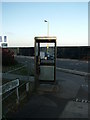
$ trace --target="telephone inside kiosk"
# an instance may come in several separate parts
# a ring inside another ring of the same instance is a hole
[[[52,83],[56,81],[56,37],[37,37],[33,38],[35,39],[35,81],[38,81],[39,83],[42,82],[46,83],[51,82],[52,82]]]

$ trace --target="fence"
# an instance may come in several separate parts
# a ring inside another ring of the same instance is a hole
[[[31,92],[31,88],[30,87],[31,83],[29,82],[23,82],[25,83],[21,83],[21,85],[17,85],[4,91],[4,93],[2,93],[2,104],[3,112],[2,112],[4,115],[8,113],[8,112],[12,110],[10,109],[14,109],[14,106],[15,108],[17,104],[17,107],[20,103],[22,101],[29,96]],[[6,86],[7,89],[7,86],[10,86],[7,84],[3,86]],[[10,84],[10,82],[8,83]]]
[[[33,90],[34,86],[32,85],[34,85],[32,79],[30,82],[30,79],[29,72],[28,72],[25,78],[26,78],[28,78],[28,80],[26,79],[26,81],[24,80],[23,79],[23,77],[22,77],[19,79],[19,78],[14,77],[14,80],[11,79],[10,82],[8,82],[0,87],[0,91],[1,89],[2,93],[0,93],[1,97],[2,95],[2,100],[0,102],[2,102],[2,114],[5,115],[10,111],[12,111],[12,109],[14,109],[23,102],[24,102],[25,98],[27,101],[27,99]],[[15,71],[23,69],[28,66],[27,61],[26,64],[13,70],[11,70],[6,73],[7,75],[13,73]],[[22,78],[22,80],[20,80],[21,79]],[[8,79],[9,81],[9,78]]]

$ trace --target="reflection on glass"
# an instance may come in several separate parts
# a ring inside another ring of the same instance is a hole
[[[49,44],[45,43],[40,43],[40,55],[41,63],[46,63],[44,62],[49,63],[54,63],[54,45],[56,44],[52,43],[47,43]],[[47,47],[47,45],[48,45],[48,46]]]

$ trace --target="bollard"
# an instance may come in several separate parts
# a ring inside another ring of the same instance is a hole
[[[30,82],[26,83],[26,92],[29,92],[29,83]]]
[[[19,95],[18,86],[16,89],[17,100],[17,104],[19,104]]]

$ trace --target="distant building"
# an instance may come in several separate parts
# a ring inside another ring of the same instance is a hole
[[[8,46],[7,40],[7,36],[2,36],[4,37],[0,36],[0,47],[7,48]]]
[[[4,42],[7,42],[7,36],[4,36]]]
[[[7,48],[8,46],[8,44],[6,43],[2,43],[1,46],[3,48]]]
[[[0,36],[0,44],[2,41],[2,36]]]

